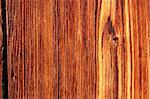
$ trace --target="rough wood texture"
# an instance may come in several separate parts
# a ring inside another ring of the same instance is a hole
[[[8,77],[8,95],[9,99],[150,99],[150,49],[150,0],[6,0],[7,20],[7,55]]]
[[[99,73],[100,81],[99,85],[100,93],[99,95],[100,99],[117,99],[115,98],[124,99],[150,99],[150,74],[150,38],[150,20],[149,18],[150,14],[149,9],[150,11],[150,1],[148,0],[102,0],[101,3],[99,31],[99,63],[100,69]]]
[[[96,24],[95,20],[96,8],[96,2],[93,0],[86,1],[74,0],[71,1],[67,0],[21,0],[15,1],[11,0],[7,0],[7,5],[8,35],[8,81],[9,85],[8,92],[9,98],[16,99],[24,98],[26,99],[30,98],[41,99],[55,99],[59,98],[66,99],[75,99],[84,98],[95,99],[97,95],[96,89],[98,83],[96,80],[97,75],[96,62],[96,29],[95,31]]]
[[[8,80],[9,86],[8,90],[9,94],[8,94],[10,99],[18,99],[22,98],[27,99],[56,99],[58,96],[58,41],[58,33],[59,33],[58,29],[59,21],[55,21],[58,20],[58,19],[57,4],[55,1],[49,0],[19,0],[15,1],[11,0],[7,0],[7,4],[8,32]]]

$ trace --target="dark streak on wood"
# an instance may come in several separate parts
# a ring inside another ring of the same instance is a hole
[[[3,22],[2,15],[3,14],[2,9],[2,1],[0,1],[0,97],[3,97],[2,90],[3,82],[2,84],[2,80],[3,76],[2,78],[3,74],[2,76],[3,64],[3,59],[2,61],[3,55],[3,33],[2,26]]]
[[[0,84],[1,88],[0,86],[0,98],[8,98],[8,82],[7,67],[7,27],[6,20],[7,22],[6,17],[6,2],[7,1],[4,0],[0,1],[1,6],[0,4],[1,14],[0,12],[1,16],[0,15],[1,19],[0,17],[1,21],[1,32],[0,30],[1,34],[0,33],[1,38],[0,36],[1,44],[0,42],[1,49],[0,54],[1,52],[0,57],[0,62],[1,60],[0,64],[2,65],[1,67],[3,68],[0,68],[0,74],[1,72],[0,77],[1,75],[0,80],[1,78],[0,82],[3,84]]]

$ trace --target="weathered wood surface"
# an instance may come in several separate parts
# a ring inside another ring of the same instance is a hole
[[[99,65],[100,69],[99,74],[100,81],[99,86],[99,93],[100,99],[117,99],[115,98],[124,99],[150,99],[150,45],[150,11],[149,13],[150,7],[150,1],[148,0],[102,0],[101,3],[100,17],[99,24]]]
[[[86,1],[74,0],[71,1],[67,0],[19,0],[15,1],[11,0],[7,0],[7,4],[8,38],[8,81],[9,85],[8,92],[9,98],[16,99],[24,98],[27,99],[55,99],[59,98],[66,99],[75,99],[84,98],[95,99],[97,95],[97,88],[98,83],[97,78],[96,55],[96,21],[95,17],[98,10],[95,9],[97,3],[93,0]]]
[[[150,25],[150,0],[6,0],[7,46],[7,55],[8,77],[8,95],[9,99],[76,99],[150,99]]]

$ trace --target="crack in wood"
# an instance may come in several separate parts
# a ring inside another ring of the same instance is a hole
[[[3,97],[4,99],[8,99],[8,82],[7,67],[7,34],[6,19],[6,1],[4,0],[1,1],[1,5],[2,9],[1,7],[2,11],[1,13],[2,15],[2,27],[3,39],[3,43],[2,41],[3,45],[3,54],[2,59],[3,57],[2,61],[3,59],[3,65],[2,78],[2,82],[3,86],[2,87]]]

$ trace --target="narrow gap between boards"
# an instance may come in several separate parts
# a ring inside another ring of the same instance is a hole
[[[3,37],[2,44],[2,89],[3,97],[4,99],[8,99],[8,81],[7,66],[7,31],[6,16],[6,0],[2,0],[1,3],[1,8],[2,12],[1,10],[2,20],[2,33]]]

